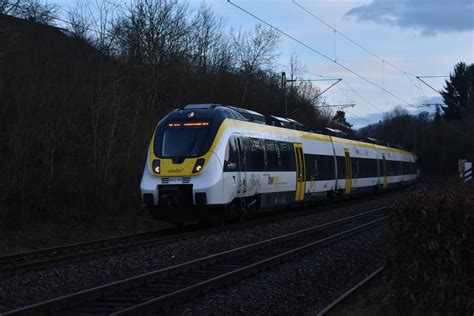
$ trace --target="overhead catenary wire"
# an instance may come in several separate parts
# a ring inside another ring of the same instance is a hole
[[[349,84],[347,81],[343,81],[343,82],[350,90],[351,91],[361,99],[371,106],[381,111],[382,112],[386,112],[386,110],[384,110],[370,101],[366,98],[364,97],[360,94],[351,86]]]
[[[416,78],[438,94],[442,97],[443,97],[446,104],[448,103],[445,101],[449,101],[450,104],[458,108],[462,108],[461,106],[457,104],[454,100],[441,93],[441,91],[437,90],[432,86],[422,79],[423,78],[433,78],[450,77],[448,76],[417,76]]]
[[[415,77],[419,80],[432,90],[436,92],[438,94],[440,94],[440,91],[437,90],[432,86],[422,79],[421,79],[422,77],[420,76]],[[428,76],[431,77],[438,77],[436,76]]]
[[[299,71],[300,71],[307,74],[321,78],[326,78],[334,80],[340,79],[339,78],[331,76],[324,75],[316,73],[303,69],[299,69]],[[292,67],[289,65],[277,62],[275,63],[280,66],[286,68],[284,69],[289,69]]]
[[[378,55],[360,43],[354,40],[348,36],[343,33],[339,31],[333,26],[306,8],[298,2],[296,0],[292,0],[293,3],[301,9],[310,15],[324,25],[330,29],[335,33],[338,33],[339,35],[360,48],[372,56],[378,59],[384,63],[401,72],[412,77],[416,77],[416,75],[405,70],[391,63]]]
[[[449,77],[444,75],[422,76],[418,76],[412,73],[407,71],[396,65],[388,61],[371,50],[362,44],[336,29],[335,27],[324,20],[316,14],[305,7],[296,0],[292,0],[293,3],[302,10],[317,20],[335,33],[338,33],[339,35],[358,47],[370,55],[381,61],[383,65],[383,87],[385,90],[385,65],[387,65],[407,76],[411,84],[415,86],[423,95],[426,100],[427,98],[424,89],[415,83],[413,82],[412,78],[415,78],[421,81],[431,89],[439,94],[439,91],[435,89],[431,86],[419,78],[434,78]],[[413,105],[410,106],[414,107]]]
[[[273,29],[294,41],[310,50],[324,58],[335,63],[340,67],[380,90],[390,95],[396,99],[410,106],[414,106],[414,105],[386,89],[384,89],[379,85],[356,72],[350,68],[333,59],[330,57],[314,48],[298,39],[286,32],[268,22],[257,16],[251,12],[243,8],[230,0],[227,0],[227,2],[240,10],[256,19],[262,23]]]

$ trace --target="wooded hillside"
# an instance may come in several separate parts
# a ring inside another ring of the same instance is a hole
[[[273,72],[279,36],[259,24],[245,31],[228,31],[220,18],[205,6],[193,11],[186,4],[166,1],[136,1],[133,6],[111,20],[103,21],[102,34],[91,32],[85,17],[76,12],[71,17],[70,32],[43,24],[2,14],[0,18],[0,175],[0,218],[3,223],[16,224],[43,219],[65,219],[116,215],[126,212],[134,212],[140,207],[139,192],[139,181],[143,171],[147,147],[155,125],[166,112],[189,103],[213,102],[240,106],[268,114],[283,115],[283,101],[280,74]],[[318,89],[307,83],[293,85],[288,92],[289,116],[312,128],[322,128],[328,124],[330,116],[316,110]]]

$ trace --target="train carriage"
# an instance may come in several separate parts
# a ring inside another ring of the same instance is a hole
[[[303,131],[302,126],[293,120],[274,117],[267,117],[252,111],[215,104],[193,104],[171,112],[158,123],[148,150],[147,160],[140,187],[143,201],[154,217],[172,222],[181,222],[187,219],[211,219],[216,217],[251,216],[260,210],[310,202],[323,198],[377,191],[413,183],[417,179],[416,156],[409,152],[389,147]]]

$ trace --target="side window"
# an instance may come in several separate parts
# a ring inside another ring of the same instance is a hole
[[[356,158],[352,158],[352,178],[360,178],[359,167],[359,161],[362,159]]]
[[[278,142],[278,145],[280,154],[281,170],[284,171],[295,171],[296,169],[295,158],[294,153],[293,146],[291,143],[285,142]]]
[[[317,174],[317,170],[318,166],[316,157],[318,156],[307,154],[305,155],[304,155],[306,170],[306,181],[313,181],[318,180]]]
[[[377,177],[378,175],[378,170],[379,166],[377,166],[383,162],[376,160],[378,159],[373,159],[373,171],[372,175],[373,177]]]
[[[370,164],[370,160],[368,159],[360,159],[361,163],[360,169],[361,167],[360,173],[361,171],[361,177],[364,178],[369,177],[370,173],[370,169],[369,168]]]
[[[318,155],[316,159],[317,167],[317,176],[316,180],[320,181],[321,180],[329,180],[334,179],[334,158],[333,156],[323,155]]]
[[[377,175],[377,160],[375,159],[370,159],[362,158],[364,159],[359,159],[359,168],[360,174],[358,175],[362,178],[376,177]]]
[[[271,140],[265,140],[265,149],[267,161],[267,170],[270,171],[275,171],[279,170],[279,165],[278,152],[275,141]]]
[[[238,166],[238,154],[235,137],[231,137],[229,140],[226,150],[224,162],[224,171],[236,171],[239,169]]]
[[[345,157],[343,156],[337,156],[337,161],[338,179],[345,179],[346,175]]]
[[[249,161],[249,167],[248,165],[249,170],[254,171],[263,171],[265,166],[265,162],[264,149],[262,145],[261,140],[256,138],[250,138],[248,142],[247,153],[247,161]]]
[[[401,171],[401,165],[399,161],[387,161],[388,165],[388,170],[389,168],[388,175],[391,176],[396,176],[400,175]]]

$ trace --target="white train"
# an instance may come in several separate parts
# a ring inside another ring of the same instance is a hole
[[[190,219],[209,219],[215,217],[252,216],[261,209],[304,203],[327,197],[334,197],[363,192],[375,192],[392,187],[411,184],[417,180],[416,156],[409,152],[395,148],[303,131],[301,125],[290,119],[267,117],[252,111],[215,104],[192,104],[171,112],[158,123],[149,148],[147,160],[140,187],[143,201],[155,218],[177,223]]]

